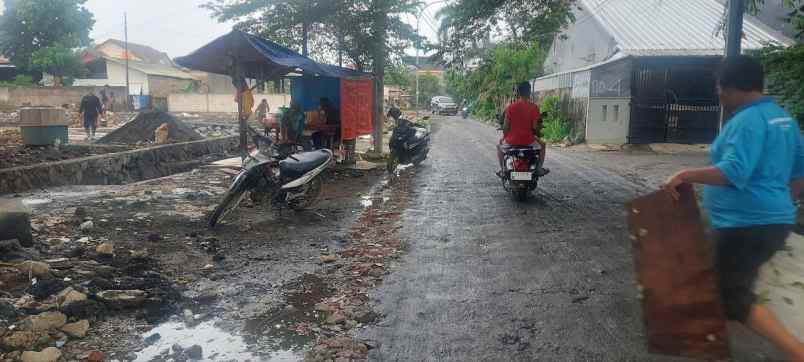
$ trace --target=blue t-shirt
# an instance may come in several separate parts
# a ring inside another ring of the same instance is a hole
[[[727,186],[706,186],[704,193],[704,204],[714,228],[729,228],[759,225],[786,224],[795,224],[797,211],[790,194],[789,183],[794,179],[804,177],[804,150],[797,121],[770,99],[766,97],[740,108],[726,125],[711,147],[710,156],[712,164],[722,172],[731,183]]]

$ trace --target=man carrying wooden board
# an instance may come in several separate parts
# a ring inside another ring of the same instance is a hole
[[[721,104],[731,117],[711,147],[710,156],[713,167],[683,170],[670,177],[663,187],[675,197],[679,197],[678,187],[683,184],[705,184],[704,204],[716,236],[716,261],[722,298],[727,317],[744,323],[779,347],[791,361],[804,362],[804,344],[793,335],[768,308],[762,305],[753,290],[759,269],[777,252],[785,248],[785,243],[796,222],[796,209],[793,199],[798,197],[804,185],[804,147],[797,121],[771,100],[763,95],[764,75],[762,65],[748,56],[727,57],[722,63],[718,72],[718,91]]]

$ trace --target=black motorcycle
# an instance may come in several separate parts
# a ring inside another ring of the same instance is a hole
[[[430,149],[430,131],[425,127],[409,121],[400,117],[402,113],[397,109],[393,108],[388,112],[388,116],[395,119],[397,124],[392,133],[389,145],[391,153],[387,165],[388,172],[394,172],[399,164],[405,165],[408,164],[418,165],[426,159]]]
[[[537,188],[540,175],[539,165],[541,164],[540,155],[540,146],[538,145],[518,146],[510,146],[502,148],[504,170],[499,174],[505,191],[512,193],[516,200],[523,202],[527,200],[532,192]],[[503,116],[498,114],[497,119],[500,127],[497,129],[502,131],[503,121]]]
[[[297,211],[308,208],[316,202],[322,191],[323,184],[320,174],[331,165],[334,157],[332,152],[327,149],[309,152],[301,152],[301,146],[275,144],[271,138],[253,133],[254,142],[257,146],[244,161],[241,171],[235,178],[219,205],[214,209],[209,220],[209,225],[211,229],[240,204],[247,195],[257,204],[270,202],[271,206],[278,209],[289,208]]]

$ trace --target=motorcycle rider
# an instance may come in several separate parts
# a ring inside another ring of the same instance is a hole
[[[539,176],[543,176],[549,173],[549,169],[543,167],[546,154],[546,145],[538,136],[541,131],[541,114],[538,106],[530,100],[531,90],[531,86],[529,82],[525,81],[518,84],[517,89],[517,93],[518,99],[507,107],[504,113],[504,119],[502,128],[503,132],[503,138],[498,146],[498,158],[500,165],[500,171],[496,174],[500,177],[504,177],[504,172],[505,168],[503,155],[506,150],[514,146],[532,146],[539,145],[540,164],[539,165]]]

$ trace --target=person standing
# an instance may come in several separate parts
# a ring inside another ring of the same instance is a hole
[[[83,125],[87,134],[87,140],[91,140],[94,139],[95,134],[98,124],[98,118],[102,111],[102,105],[100,99],[91,91],[83,97],[80,106],[79,113],[83,119]]]
[[[674,198],[679,199],[678,186],[682,184],[704,184],[704,205],[714,229],[716,248],[715,252],[721,296],[728,318],[745,324],[780,348],[791,361],[804,362],[804,346],[759,299],[753,289],[760,267],[771,259],[777,251],[784,250],[786,242],[796,222],[796,209],[793,198],[798,198],[804,184],[804,148],[798,123],[770,98],[763,95],[764,73],[762,65],[753,58],[741,55],[724,59],[718,71],[718,92],[721,104],[730,118],[710,149],[711,167],[683,170],[670,177],[663,186]]]
[[[266,99],[262,99],[261,103],[258,106],[256,110],[256,115],[257,121],[258,121],[262,122],[267,116],[267,115],[270,111],[270,107]]]

